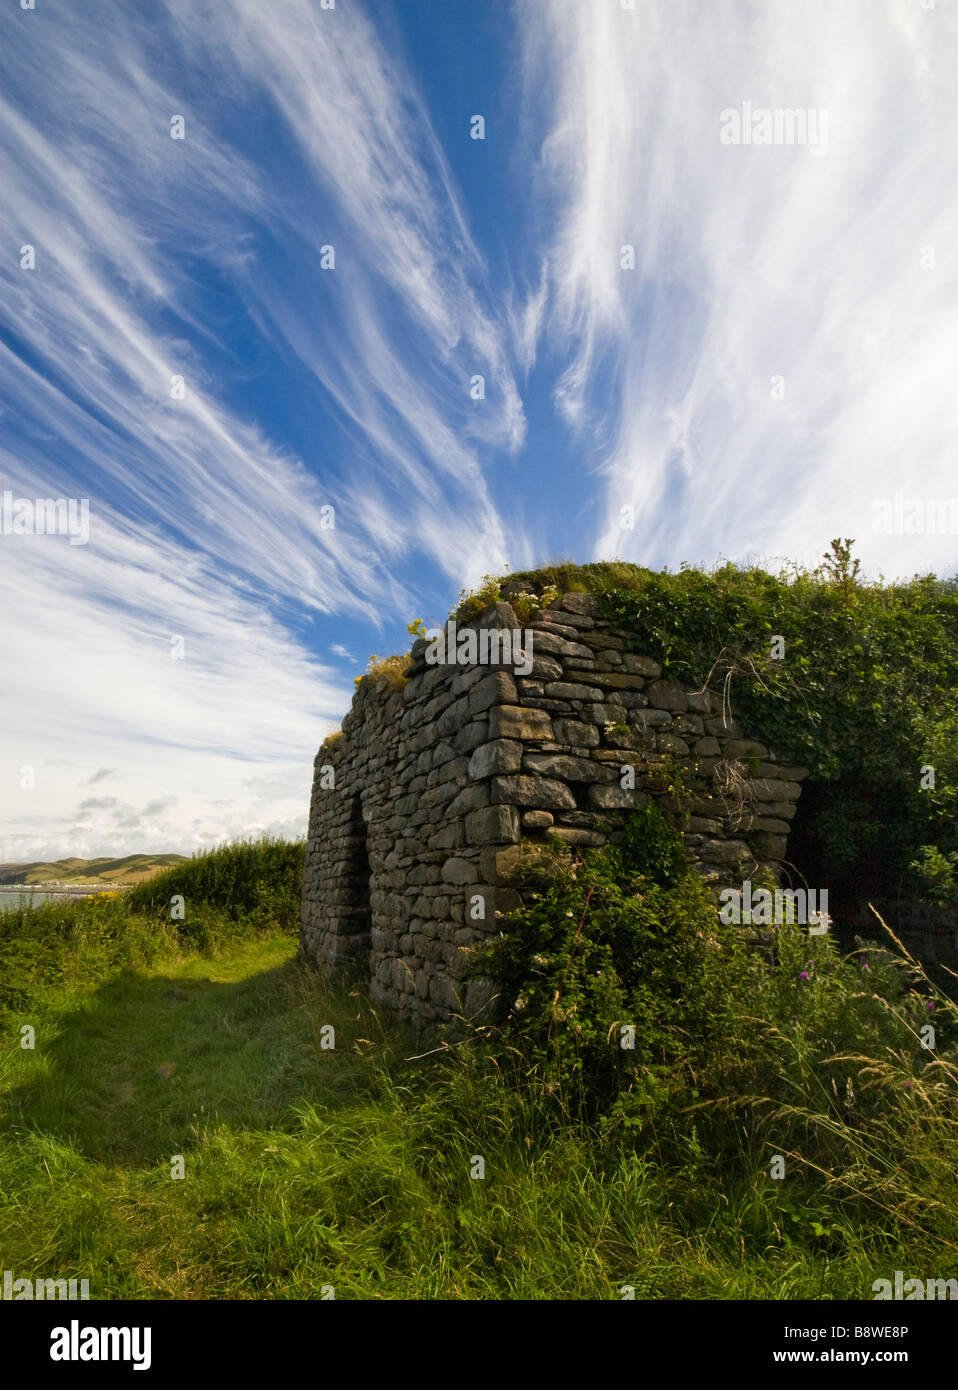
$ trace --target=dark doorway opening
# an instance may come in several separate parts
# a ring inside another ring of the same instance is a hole
[[[834,920],[834,931],[842,949],[851,950],[858,934],[877,940],[885,935],[867,904],[873,903],[880,909],[900,899],[904,885],[883,840],[880,815],[868,809],[873,800],[860,787],[852,788],[842,782],[805,782],[788,838],[788,866],[796,885],[828,891],[829,912]]]
[[[346,875],[347,901],[343,906],[343,954],[352,958],[367,956],[371,946],[372,915],[371,910],[371,896],[372,874],[369,857],[366,825],[363,814],[361,798],[357,795],[351,802],[346,849],[347,870]]]

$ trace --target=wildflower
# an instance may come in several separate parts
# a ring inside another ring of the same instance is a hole
[[[904,1084],[906,1088],[913,1088],[914,1084],[913,1080],[906,1080]]]
[[[800,974],[800,979],[807,980],[809,979],[809,971],[801,971]]]
[[[926,1001],[926,1010],[930,1012],[935,1011],[935,1005],[933,1001]]]
[[[540,967],[544,967],[548,964],[546,957],[540,954],[538,954],[533,956],[533,962]]]

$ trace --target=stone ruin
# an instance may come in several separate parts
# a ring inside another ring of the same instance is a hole
[[[783,765],[760,738],[738,726],[714,695],[663,680],[659,660],[636,652],[629,633],[604,620],[592,595],[567,592],[520,623],[510,602],[496,602],[458,629],[510,630],[512,664],[429,664],[427,640],[416,640],[401,690],[384,679],[363,679],[339,733],[324,743],[316,757],[304,875],[301,946],[304,957],[327,971],[350,962],[368,974],[371,999],[421,1028],[462,1016],[480,1022],[489,1004],[488,982],[462,979],[470,947],[500,928],[499,917],[519,905],[520,841],[555,834],[575,846],[601,846],[618,816],[655,798],[667,813],[679,809],[662,768],[663,756],[681,765],[693,798],[684,836],[694,864],[713,888],[739,887],[766,866],[780,881],[789,830],[807,768]],[[520,641],[532,650],[515,660]]]

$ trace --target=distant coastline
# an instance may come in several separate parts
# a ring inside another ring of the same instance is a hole
[[[15,911],[23,907],[34,907],[57,901],[87,899],[106,893],[117,893],[124,890],[127,885],[98,883],[86,884],[53,882],[33,883],[7,883],[0,884],[0,912]]]
[[[90,859],[74,857],[57,860],[42,860],[0,863],[0,890],[33,889],[54,894],[79,892],[84,895],[94,891],[113,891],[142,882],[161,871],[187,861],[184,856],[174,853],[139,852],[119,857],[101,857]]]
[[[40,882],[0,883],[0,894],[11,894],[24,895],[38,892],[53,896],[88,896],[103,892],[120,892],[130,885],[118,883],[114,884],[100,882],[87,884],[55,882]]]

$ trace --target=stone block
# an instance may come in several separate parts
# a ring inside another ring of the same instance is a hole
[[[718,757],[720,754],[720,746],[718,740],[713,736],[707,736],[697,741],[694,745],[694,751],[697,756],[702,757]]]
[[[573,614],[595,618],[599,615],[598,601],[594,595],[586,593],[578,593],[570,592],[563,595],[561,601],[561,609]]]
[[[536,652],[533,656],[530,674],[535,680],[546,682],[553,682],[561,680],[563,673],[563,665],[554,657],[547,654]]]
[[[466,787],[451,800],[445,813],[447,817],[455,817],[486,806],[490,804],[489,784],[487,780]],[[442,813],[436,812],[437,817]]]
[[[524,852],[520,844],[504,848],[486,847],[480,853],[480,867],[484,881],[497,885],[510,883],[520,869],[524,858]]]
[[[633,712],[628,716],[630,725],[640,730],[670,728],[673,722],[671,714],[664,710],[649,708]]]
[[[608,782],[613,780],[614,774],[607,768],[587,758],[578,758],[560,754],[542,753],[526,753],[523,758],[523,771],[546,777],[553,777],[575,782],[587,781]]]
[[[721,866],[735,867],[741,860],[751,858],[751,852],[747,844],[740,840],[733,839],[727,840],[714,839],[705,842],[699,849],[700,858]]]
[[[602,699],[602,692],[584,684],[575,684],[559,681],[545,685],[545,694],[549,699],[564,700],[572,700],[597,701]]]
[[[514,807],[507,805],[495,805],[471,813],[466,819],[466,833],[470,844],[513,843],[519,840],[519,820],[518,813]]]
[[[533,647],[535,651],[558,656],[562,655],[570,645],[569,641],[555,632],[539,626],[531,627]],[[584,649],[587,654],[591,654],[589,649]]]
[[[696,735],[701,736],[704,732],[703,722],[699,716],[688,713],[678,714],[673,723],[674,732],[684,736]]]
[[[700,833],[713,837],[721,834],[723,828],[720,820],[699,816],[689,816],[686,828],[689,833]]]
[[[591,724],[570,719],[554,718],[553,723],[555,738],[560,744],[582,747],[597,747],[600,741],[600,737],[597,728]]]
[[[483,744],[474,751],[469,761],[468,768],[469,777],[475,779],[485,778],[498,773],[508,774],[518,771],[522,760],[522,744],[517,741],[500,738]]]
[[[770,833],[762,831],[750,836],[750,842],[757,857],[773,860],[784,860],[787,850],[787,835]]]
[[[463,830],[461,821],[458,817],[450,823],[444,826],[434,834],[428,837],[427,843],[429,850],[457,848],[463,844]]]
[[[685,712],[688,707],[688,698],[687,693],[677,686],[664,680],[658,680],[648,685],[645,691],[651,707],[674,712]]]
[[[606,836],[598,831],[592,831],[565,826],[556,826],[552,832],[570,844],[582,847],[599,847],[606,843]]]
[[[576,641],[580,638],[578,628],[565,621],[570,615],[555,613],[551,611],[541,613],[540,617],[532,619],[527,625],[535,634],[534,641],[541,631],[557,635],[565,640]]]
[[[568,787],[559,781],[539,776],[515,775],[495,777],[492,781],[492,797],[494,801],[508,803],[516,806],[543,809],[575,809],[575,799]]]
[[[774,779],[756,778],[747,780],[747,789],[755,801],[797,801],[801,793],[801,785],[797,782],[785,781]]]
[[[638,789],[630,789],[615,785],[594,785],[589,787],[588,796],[590,804],[600,809],[642,809],[648,802],[648,794]]]
[[[733,721],[726,722],[721,716],[704,721],[706,732],[717,737],[736,738],[742,737],[744,732],[741,727]]]
[[[629,713],[623,704],[603,703],[587,707],[586,717],[592,722],[604,728],[608,724],[625,724]]]
[[[658,751],[671,753],[680,757],[686,757],[689,753],[689,745],[681,738],[668,732],[661,732],[657,734]]]
[[[610,671],[591,671],[584,669],[578,677],[579,682],[592,686],[599,686],[618,695],[622,691],[639,692],[643,690],[646,683],[642,677]]]
[[[514,704],[518,698],[514,679],[510,673],[503,671],[494,671],[485,674],[469,693],[469,710],[471,715],[475,716],[496,705]]]
[[[649,680],[657,680],[661,674],[661,668],[659,663],[650,658],[627,652],[622,654],[622,664],[625,671],[631,674],[639,675]]]
[[[447,859],[442,869],[442,881],[447,884],[460,885],[478,882],[479,874],[477,866],[473,861],[461,858]]]
[[[468,755],[477,747],[488,740],[489,728],[487,720],[481,719],[463,727],[453,738],[453,742],[457,755]]]
[[[725,756],[732,759],[761,759],[767,756],[769,750],[764,744],[752,739],[729,739],[725,749]]]
[[[552,721],[547,712],[539,710],[505,704],[491,708],[489,731],[491,738],[515,738],[529,740],[553,738]]]
[[[520,627],[519,623],[512,605],[505,601],[498,601],[488,605],[466,623],[460,623],[459,627],[471,627],[477,630],[482,628],[491,629],[507,629],[514,630]]]
[[[440,738],[445,738],[455,734],[469,718],[469,703],[467,697],[462,697],[453,702],[439,717],[437,724],[437,730]]]
[[[486,672],[482,665],[466,669],[460,674],[454,677],[450,684],[450,693],[456,697],[464,694],[471,690],[477,683],[485,678]]]
[[[444,973],[435,973],[429,979],[428,998],[442,1009],[458,1013],[460,1007],[458,995],[452,982]]]

